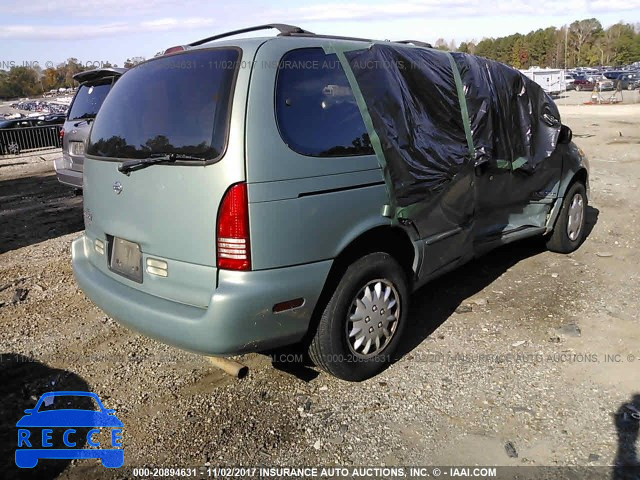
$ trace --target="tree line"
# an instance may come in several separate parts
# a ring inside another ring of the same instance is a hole
[[[70,58],[56,66],[43,69],[37,65],[31,66],[13,66],[8,70],[0,70],[0,98],[7,99],[40,95],[51,90],[77,86],[77,82],[72,77],[80,72],[97,68],[97,65],[84,65],[75,58]],[[143,57],[133,57],[124,63],[124,68],[129,68],[145,60]],[[99,64],[100,68],[115,67],[119,65],[106,62]]]
[[[453,41],[448,43],[443,39],[438,39],[434,47],[446,50],[451,50],[478,55],[505,63],[519,69],[526,69],[533,66],[570,69],[575,67],[602,66],[621,66],[640,61],[640,24],[616,23],[605,30],[597,19],[591,18],[576,21],[562,28],[550,27],[529,32],[525,35],[517,34],[495,38],[485,38],[478,42],[473,41],[463,42],[457,47]]]

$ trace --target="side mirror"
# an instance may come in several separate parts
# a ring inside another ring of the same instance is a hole
[[[26,409],[25,408],[24,413],[28,414],[32,414],[34,411],[34,409]]]
[[[569,144],[572,140],[572,131],[568,126],[564,125],[562,125],[560,129],[560,132],[558,138],[558,143],[567,144]]]

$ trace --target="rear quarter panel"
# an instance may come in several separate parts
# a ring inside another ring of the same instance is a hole
[[[247,172],[252,260],[252,268],[256,270],[315,262],[336,257],[344,247],[363,232],[380,225],[390,225],[390,219],[382,216],[382,208],[388,199],[382,171],[375,155],[325,158],[305,156],[292,151],[282,139],[278,130],[275,114],[275,85],[279,61],[286,52],[299,48],[322,47],[321,39],[274,39],[262,45],[258,51],[252,73],[247,106],[247,131],[246,136]]]

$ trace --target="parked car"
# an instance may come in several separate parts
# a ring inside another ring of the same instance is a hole
[[[588,90],[590,91],[594,89],[595,84],[594,82],[587,79],[587,77],[581,76],[575,76],[573,84],[576,91]]]
[[[640,72],[629,72],[621,75],[617,80],[616,85],[616,89],[619,83],[620,89],[632,90],[640,87]]]
[[[92,122],[116,79],[124,73],[127,69],[110,67],[81,72],[73,76],[81,84],[77,91],[67,112],[62,133],[62,155],[54,161],[54,166],[58,180],[62,183],[82,190],[82,177],[85,141],[89,133]]]
[[[621,75],[625,73],[626,72],[622,71],[617,70],[615,71],[606,71],[602,73],[602,76],[607,79],[610,80],[614,81],[618,79]]]
[[[573,76],[569,75],[565,75],[565,81],[566,89],[567,91],[574,90],[576,89],[575,80]]]
[[[611,91],[615,90],[615,84],[613,80],[607,79],[607,78],[603,76],[596,79],[596,86],[599,91]]]
[[[584,239],[589,169],[584,153],[571,142],[571,129],[561,124],[557,106],[541,88],[516,70],[497,62],[466,54],[444,52],[419,45],[318,35],[282,24],[249,28],[196,41],[133,67],[116,82],[98,113],[87,143],[84,167],[84,235],[72,243],[72,266],[79,286],[93,302],[121,323],[164,342],[207,355],[228,355],[276,348],[300,342],[317,365],[341,379],[358,381],[376,374],[390,363],[408,321],[410,292],[496,246],[538,235],[551,251],[566,253],[576,250]],[[269,28],[281,30],[277,37],[231,39],[234,35]]]
[[[56,115],[46,115],[38,117],[23,117],[12,119],[0,119],[0,155],[15,154],[19,154],[25,150],[42,149],[49,147],[60,147],[59,130],[63,120]]]

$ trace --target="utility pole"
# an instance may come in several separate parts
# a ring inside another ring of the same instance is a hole
[[[564,59],[564,68],[566,71],[567,67],[567,53],[568,33],[568,28],[565,24],[565,40]]]

